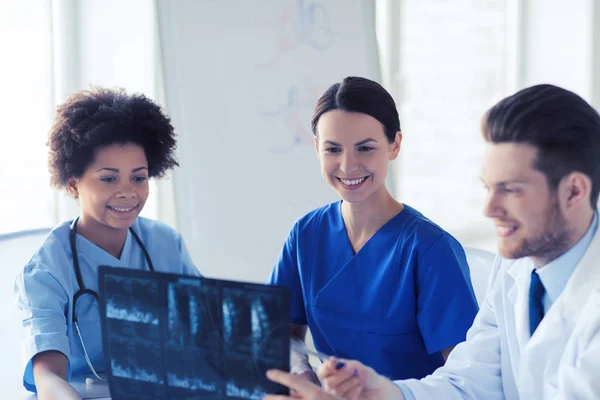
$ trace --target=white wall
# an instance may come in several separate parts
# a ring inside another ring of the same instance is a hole
[[[496,241],[492,223],[480,215],[485,195],[478,177],[484,146],[479,133],[479,121],[485,111],[500,99],[524,87],[540,83],[552,83],[574,91],[596,106],[600,106],[600,0],[465,0],[453,2],[442,0],[401,0],[390,5],[393,0],[378,0],[382,9],[395,10],[395,22],[400,25],[398,37],[391,39],[398,53],[388,75],[399,106],[404,135],[402,154],[394,170],[397,195],[451,232],[464,244],[495,251]],[[379,17],[387,23],[390,19],[389,13]]]
[[[479,176],[484,147],[479,124],[480,118],[489,107],[508,93],[507,67],[509,63],[507,51],[507,9],[505,0],[465,0],[453,2],[442,0],[403,0],[395,23],[400,25],[396,44],[399,48],[397,71],[396,95],[404,137],[402,150],[395,169],[396,193],[399,199],[416,208],[452,234],[465,245],[495,250],[495,234],[492,224],[484,218],[481,212],[485,195]]]
[[[372,0],[341,0],[317,1],[275,0],[252,2],[179,0],[159,3],[158,12],[167,107],[179,134],[178,155],[182,166],[174,174],[179,227],[197,267],[205,276],[263,282],[267,280],[294,221],[313,209],[338,199],[335,193],[321,178],[310,129],[310,121],[316,99],[332,84],[351,74],[379,80],[379,63],[375,33],[375,9]],[[230,13],[235,3],[237,13]]]
[[[523,21],[521,46],[522,72],[520,83],[522,87],[540,83],[549,83],[558,85],[577,93],[590,102],[593,96],[594,44],[594,0],[522,0]]]
[[[155,6],[154,1],[144,0],[90,0],[86,1],[70,0],[58,0],[53,3],[54,87],[56,104],[62,103],[70,94],[96,86],[111,88],[124,88],[129,93],[142,93],[161,104],[160,74],[157,38]],[[166,179],[156,185],[152,180],[150,196],[141,215],[153,218],[157,218],[173,226],[176,222],[172,210],[174,202],[170,198],[172,188]],[[78,204],[63,192],[57,194],[57,221],[74,218],[79,212]],[[161,204],[165,204],[168,209],[160,209]],[[157,193],[159,187],[162,193]]]

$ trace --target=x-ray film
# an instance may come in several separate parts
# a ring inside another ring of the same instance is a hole
[[[267,393],[287,394],[287,389],[266,379],[265,374],[269,368],[289,369],[290,338],[289,333],[289,296],[286,288],[248,283],[176,275],[102,266],[99,270],[99,286],[103,341],[111,396],[113,400],[128,399],[261,399]]]

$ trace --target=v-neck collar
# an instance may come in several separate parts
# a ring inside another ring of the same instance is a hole
[[[126,238],[121,253],[121,257],[117,258],[78,233],[76,233],[76,244],[77,252],[80,258],[85,258],[89,261],[94,260],[94,263],[98,263],[98,265],[125,266],[129,266],[131,261],[132,243],[133,238],[130,230],[128,228]],[[74,221],[71,224],[71,229],[73,229]]]
[[[349,251],[350,259],[356,256],[368,245],[373,242],[375,237],[382,232],[385,232],[390,226],[394,225],[396,221],[403,219],[403,216],[408,207],[403,203],[403,209],[380,227],[363,245],[359,250],[355,252],[350,239],[348,233],[343,216],[342,211],[342,205],[343,201],[340,199],[336,208],[338,215],[337,215],[339,223],[338,228],[340,232],[343,232],[348,252]]]

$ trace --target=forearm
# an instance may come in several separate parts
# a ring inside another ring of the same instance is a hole
[[[62,377],[51,371],[41,371],[36,374],[35,378],[38,397],[41,400],[80,400],[81,398],[72,386]]]
[[[302,354],[296,351],[292,350],[290,353],[290,372],[297,374],[310,370],[311,371],[313,370],[309,362],[307,354]],[[304,340],[298,337],[292,336],[291,339],[292,341],[296,341],[304,344]]]
[[[33,359],[33,372],[39,400],[80,400],[80,397],[73,387],[67,381],[68,361],[66,356],[62,353],[58,351],[48,351],[37,354]]]
[[[394,382],[386,378],[379,375],[378,378],[379,382],[377,385],[382,400],[415,400],[409,391],[408,394],[408,398],[405,394],[404,390],[408,389],[405,387],[400,387]]]
[[[307,371],[312,371],[308,358],[307,354],[302,354],[296,351],[292,350],[290,354],[290,372],[297,374]],[[292,324],[290,334],[291,341],[300,343],[303,347],[305,344],[305,339],[307,327],[300,325]]]

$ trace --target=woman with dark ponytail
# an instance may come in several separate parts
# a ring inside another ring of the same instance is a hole
[[[330,87],[317,102],[312,122],[315,147],[324,179],[340,196],[341,200],[314,210],[298,220],[292,228],[271,276],[271,283],[289,287],[291,294],[292,333],[296,340],[303,341],[306,329],[310,329],[316,348],[323,353],[339,357],[359,360],[390,379],[422,378],[443,365],[453,347],[464,340],[478,309],[463,248],[454,238],[415,209],[393,198],[385,185],[389,163],[397,158],[401,147],[402,136],[396,104],[390,94],[376,82],[361,77],[349,77]],[[314,381],[316,377],[304,359],[294,352],[292,370]]]

